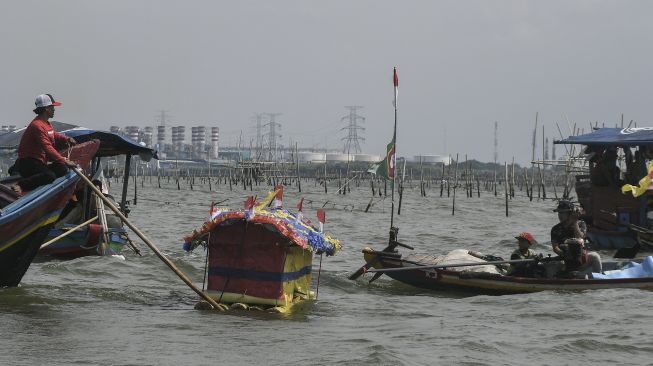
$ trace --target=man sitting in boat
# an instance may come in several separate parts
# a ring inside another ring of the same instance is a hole
[[[54,116],[55,106],[61,106],[60,102],[55,102],[51,94],[42,94],[37,97],[35,101],[36,108],[32,111],[38,115],[28,126],[23,133],[18,149],[18,158],[15,164],[10,169],[11,175],[15,172],[20,174],[22,178],[17,184],[12,187],[16,192],[29,191],[52,182],[58,177],[65,175],[68,171],[68,167],[75,167],[75,163],[62,156],[55,147],[55,143],[66,143],[70,145],[76,144],[75,140],[54,130],[49,120]]]
[[[565,200],[561,200],[553,211],[558,213],[558,218],[560,222],[551,228],[551,242],[553,251],[564,259],[564,269],[561,275],[569,277],[584,277],[594,272],[599,273],[603,270],[600,255],[595,252],[588,252],[585,246],[585,238],[587,230],[586,224],[580,219],[581,211],[571,201]]]
[[[538,256],[531,247],[537,243],[533,235],[528,232],[523,232],[516,236],[518,247],[511,255],[510,260],[534,259]],[[514,263],[510,265],[506,274],[510,276],[523,277],[536,277],[536,269],[537,263]]]

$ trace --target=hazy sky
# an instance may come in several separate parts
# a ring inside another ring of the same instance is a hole
[[[614,125],[624,112],[626,121],[635,120],[639,126],[648,125],[651,111],[653,48],[653,1],[379,1],[147,1],[129,0],[29,1],[5,1],[0,16],[0,123],[24,125],[32,119],[33,99],[46,91],[65,104],[57,110],[56,120],[105,129],[110,125],[153,125],[158,110],[167,109],[174,124],[220,126],[223,145],[235,141],[241,130],[247,141],[255,134],[251,118],[254,112],[279,112],[284,144],[290,138],[305,146],[340,147],[346,105],[365,106],[359,113],[366,117],[363,148],[367,153],[381,154],[393,131],[392,67],[397,65],[400,77],[398,155],[460,153],[489,162],[493,157],[493,121],[499,121],[499,160],[528,161],[535,115],[538,111],[548,136],[559,138],[555,122],[568,134],[567,119],[587,130],[591,121]]]

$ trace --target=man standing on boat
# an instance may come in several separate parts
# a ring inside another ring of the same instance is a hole
[[[581,213],[579,208],[574,205],[571,201],[565,200],[561,200],[553,211],[558,213],[558,218],[560,222],[551,228],[551,242],[553,251],[564,259],[565,265],[565,272],[569,273],[576,272],[580,276],[588,275],[594,272],[600,273],[602,270],[602,265],[600,255],[595,252],[588,252],[585,247],[585,240],[587,229],[585,222],[579,219]]]
[[[71,145],[77,144],[75,140],[54,130],[49,120],[54,117],[55,106],[61,106],[50,94],[40,94],[35,101],[36,108],[32,111],[38,115],[25,129],[18,148],[18,159],[12,168],[20,174],[22,178],[13,188],[18,192],[29,191],[43,185],[48,184],[67,173],[69,167],[75,167],[75,163],[62,156],[55,148],[55,143],[63,143]]]

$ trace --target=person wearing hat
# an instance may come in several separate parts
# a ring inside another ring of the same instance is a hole
[[[40,94],[35,101],[36,108],[32,111],[38,116],[25,129],[18,148],[18,159],[12,168],[20,174],[22,178],[12,187],[19,193],[32,190],[40,186],[50,183],[68,172],[68,167],[75,167],[75,163],[62,156],[55,147],[55,143],[63,143],[71,145],[77,144],[75,140],[54,130],[49,120],[54,117],[55,107],[62,104],[55,101],[51,94]]]
[[[588,252],[585,246],[585,240],[587,229],[586,225],[583,221],[579,219],[581,212],[570,200],[561,200],[553,211],[558,213],[558,218],[560,222],[552,227],[551,232],[551,242],[553,251],[564,260],[564,270],[568,275],[572,272],[580,276],[584,276],[594,272],[602,272],[602,262],[599,254],[595,252]]]
[[[537,255],[531,247],[537,243],[533,235],[528,232],[523,232],[514,238],[517,239],[518,249],[512,252],[510,259],[513,260],[530,259],[534,259]],[[512,263],[508,269],[507,275],[523,277],[534,277],[533,263]]]

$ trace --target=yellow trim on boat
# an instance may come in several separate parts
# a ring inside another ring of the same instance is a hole
[[[57,221],[60,215],[60,212],[58,212],[53,215],[47,218],[37,225],[33,225],[26,229],[20,234],[12,240],[0,247],[0,252],[4,251],[11,246],[42,227]]]

